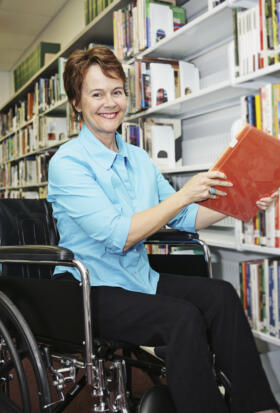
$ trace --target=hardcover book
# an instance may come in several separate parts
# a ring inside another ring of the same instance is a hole
[[[280,140],[253,126],[247,124],[232,141],[225,151],[216,162],[211,169],[221,171],[227,176],[227,180],[233,183],[233,187],[217,187],[228,194],[225,196],[221,196],[216,199],[210,199],[200,202],[201,205],[241,220],[247,222],[257,213],[258,209],[256,202],[263,197],[269,196],[280,187]]]

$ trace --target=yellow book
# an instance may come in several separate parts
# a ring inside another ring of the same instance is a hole
[[[262,129],[262,125],[261,110],[261,101],[260,94],[256,94],[255,97],[255,109],[256,121],[256,125],[257,129]]]
[[[272,18],[272,27],[273,45],[275,49],[278,45],[278,41],[277,26],[277,20],[276,7],[275,0],[271,0]],[[278,63],[279,61],[279,55],[277,51],[276,51],[274,55],[275,57],[275,63]]]
[[[279,121],[280,111],[280,84],[275,84],[277,85],[273,85],[273,116],[274,132],[274,136],[279,139],[280,135]]]

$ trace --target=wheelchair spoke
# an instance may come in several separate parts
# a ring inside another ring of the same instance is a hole
[[[23,411],[27,413],[31,411],[29,400],[29,395],[27,383],[23,367],[19,356],[17,352],[16,345],[2,321],[0,319],[1,348],[1,352],[4,358],[1,358],[1,363],[5,365],[3,365],[3,369],[6,373],[0,376],[0,380],[4,383],[2,383],[9,394],[9,384],[11,379],[15,381],[15,375],[18,379],[20,390],[20,394],[22,403]],[[5,395],[1,391],[0,398],[1,400],[3,396],[5,400],[6,399]]]
[[[10,403],[9,407],[11,412],[32,413],[34,410],[46,413],[50,412],[50,408],[44,408],[44,406],[49,404],[51,400],[49,385],[47,373],[39,350],[36,342],[25,320],[11,301],[0,291],[0,312],[1,316],[0,325],[0,405]],[[3,413],[9,413],[9,411],[3,410]],[[32,391],[32,398],[30,395]]]

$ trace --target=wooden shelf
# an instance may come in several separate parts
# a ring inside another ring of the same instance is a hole
[[[42,183],[32,184],[26,184],[15,186],[10,186],[0,187],[0,190],[16,190],[28,188],[36,188],[49,185],[48,184],[48,182],[40,182]]]
[[[14,162],[27,157],[38,154],[44,152],[61,145],[69,140],[68,136],[67,138],[60,140],[41,148],[39,148],[31,152],[20,155],[12,159],[6,160],[8,161],[3,162],[3,164],[8,163]]]

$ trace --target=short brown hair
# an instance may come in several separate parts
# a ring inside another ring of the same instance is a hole
[[[110,48],[101,45],[99,46],[95,46],[87,50],[77,50],[72,53],[66,62],[65,69],[63,74],[64,86],[67,96],[73,108],[76,115],[78,114],[73,103],[79,105],[81,97],[82,84],[87,71],[91,65],[97,64],[105,76],[112,78],[120,78],[123,82],[125,87],[126,78],[123,67]]]

